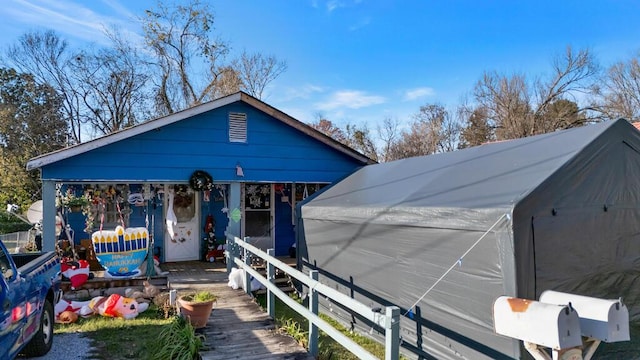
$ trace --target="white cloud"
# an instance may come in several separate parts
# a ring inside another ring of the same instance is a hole
[[[119,14],[119,18],[100,14],[76,2],[65,0],[54,1],[46,0],[13,0],[12,5],[4,8],[2,12],[9,14],[13,22],[22,23],[26,25],[40,24],[61,34],[88,42],[96,42],[106,44],[111,44],[104,34],[104,28],[113,25],[120,27],[122,32],[126,32],[127,37],[135,36],[133,32],[125,30],[132,25],[131,18],[122,19],[122,13],[124,9],[116,0],[109,0],[107,3],[109,7],[116,10]]]
[[[300,99],[309,99],[312,95],[324,92],[326,90],[322,87],[317,85],[310,84],[306,84],[298,87],[289,87],[284,90],[279,96],[278,100],[283,102],[295,100]]]
[[[336,0],[329,0],[326,5],[329,12],[331,12],[336,9],[345,6],[343,2]]]
[[[406,101],[410,101],[425,97],[432,96],[436,95],[435,94],[435,90],[433,88],[427,87],[419,87],[421,88],[417,88],[406,90],[404,94],[403,100]]]
[[[364,27],[370,24],[371,22],[371,17],[366,17],[364,18],[363,18],[359,21],[351,26],[349,28],[350,31],[354,31]]]
[[[123,17],[127,19],[135,19],[137,16],[131,12],[117,0],[102,0],[103,4],[104,3],[118,13]]]
[[[355,90],[341,90],[333,93],[326,101],[317,103],[315,105],[317,109],[327,111],[342,108],[358,109],[370,106],[384,103],[386,100],[384,97],[376,95],[369,95],[364,92]]]

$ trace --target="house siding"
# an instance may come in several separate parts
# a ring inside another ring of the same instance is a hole
[[[195,169],[206,170],[218,182],[242,181],[289,182],[331,182],[354,170],[354,166],[361,165],[354,159],[336,150],[259,110],[242,102],[237,102],[92,150],[42,167],[43,179],[78,181],[177,182],[186,181]],[[233,143],[229,141],[228,112],[241,112],[247,114],[247,143]],[[235,170],[237,163],[244,169],[244,177],[237,177]]]

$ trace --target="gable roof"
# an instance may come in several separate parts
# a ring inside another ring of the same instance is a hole
[[[151,131],[176,122],[240,101],[257,109],[317,140],[365,164],[373,164],[377,162],[341,143],[262,101],[243,92],[239,92],[199,105],[169,115],[144,122],[122,130],[85,142],[52,152],[30,159],[26,166],[29,171],[111,144],[121,141],[146,132]]]

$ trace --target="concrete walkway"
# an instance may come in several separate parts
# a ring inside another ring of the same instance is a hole
[[[276,332],[274,321],[268,316],[254,300],[241,289],[235,290],[227,285],[228,281],[226,266],[220,262],[213,263],[201,262],[181,262],[161,264],[163,270],[169,271],[168,280],[168,289],[176,289],[178,293],[205,289],[210,290],[216,294],[218,298],[206,327],[198,330],[206,336],[205,346],[207,350],[201,352],[202,360],[242,359],[247,360],[271,359],[308,360],[313,359],[302,346],[297,343],[291,336]]]

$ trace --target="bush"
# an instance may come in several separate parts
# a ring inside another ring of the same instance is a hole
[[[161,331],[158,341],[158,351],[154,357],[159,360],[192,360],[200,358],[199,352],[204,341],[204,335],[195,333],[195,330],[191,324],[179,316],[175,316],[170,324]]]

